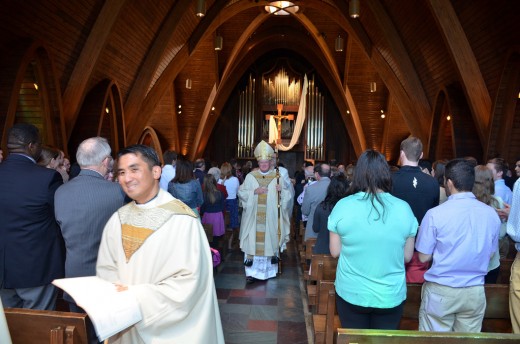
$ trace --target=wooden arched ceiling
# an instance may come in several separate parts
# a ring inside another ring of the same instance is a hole
[[[261,52],[282,47],[297,52],[314,66],[331,91],[357,153],[366,147],[375,147],[392,155],[404,133],[403,122],[408,132],[423,139],[426,147],[430,144],[434,105],[438,91],[456,83],[460,84],[471,114],[468,118],[475,127],[483,152],[496,152],[489,144],[495,144],[492,116],[514,92],[503,92],[502,87],[516,88],[513,83],[504,83],[503,73],[516,67],[506,67],[505,55],[520,45],[520,2],[509,0],[490,1],[484,0],[367,0],[361,1],[361,16],[355,20],[348,16],[348,0],[294,0],[301,10],[293,16],[279,17],[265,13],[266,0],[206,0],[206,14],[202,19],[195,16],[195,0],[172,0],[114,1],[94,0],[78,2],[52,1],[7,1],[0,4],[0,47],[7,53],[0,56],[0,71],[3,81],[13,80],[16,56],[24,56],[23,47],[41,41],[48,49],[62,99],[62,129],[70,140],[85,98],[94,87],[107,78],[117,83],[124,106],[127,144],[137,142],[146,127],[159,122],[161,127],[154,127],[163,146],[184,148],[191,157],[201,156],[217,117],[208,115],[214,105],[218,114],[240,76]],[[0,115],[7,113],[10,84],[0,86],[7,91],[0,94]],[[218,53],[213,50],[213,39],[217,33],[224,38],[224,49]],[[344,52],[334,52],[334,40],[340,34],[345,40]],[[372,81],[378,82],[378,91],[371,95],[368,85]],[[383,106],[392,114],[382,121],[379,114]],[[187,77],[194,81],[190,91],[184,87]],[[177,115],[175,106],[183,102],[183,115]],[[392,130],[390,123],[399,123],[399,130]]]

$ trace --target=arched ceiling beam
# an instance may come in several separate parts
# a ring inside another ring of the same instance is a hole
[[[206,35],[213,33],[217,27],[242,11],[250,8],[260,6],[259,4],[240,1],[226,7],[224,11],[220,11],[220,6],[216,4],[209,9],[203,19],[197,26],[188,40],[187,44],[182,47],[164,70],[153,86],[147,94],[135,95],[136,106],[129,108],[127,104],[124,111],[127,116],[126,124],[129,122],[127,142],[130,143],[137,142],[140,136],[142,131],[165,92],[169,89],[169,84],[173,82],[178,74],[184,67],[196,48]],[[160,63],[158,60],[153,68],[153,74]],[[186,8],[181,10],[179,6],[178,10],[185,16]],[[173,30],[165,40],[169,40],[174,31]],[[139,79],[143,77],[140,72],[136,79]],[[215,21],[217,14],[219,21]],[[188,0],[180,0],[183,3]],[[217,3],[221,3],[225,1],[219,1]],[[130,117],[132,121],[130,126]]]
[[[406,90],[403,85],[414,84],[408,80],[409,75],[401,75],[401,80],[396,74],[386,59],[372,43],[368,44],[365,40],[369,39],[358,21],[348,17],[348,5],[342,1],[337,2],[337,8],[321,1],[310,1],[305,3],[305,7],[313,8],[337,23],[344,30],[362,46],[367,57],[386,85],[389,91],[393,93],[394,100],[403,115],[404,119],[412,134],[420,138],[425,142],[428,142],[429,128],[431,121],[431,110],[427,112],[424,106],[419,107],[415,104],[421,104],[421,100],[417,96],[416,90]],[[394,58],[393,61],[399,70],[404,70],[400,61]],[[422,93],[424,91],[421,85]]]
[[[333,57],[329,48],[326,44],[323,38],[319,36],[319,31],[309,19],[304,15],[300,14],[295,16],[296,18],[308,32],[318,47],[325,65],[328,69],[334,80],[340,87],[350,110],[354,125],[356,136],[360,142],[358,154],[366,147],[366,142],[357,110],[349,89],[346,84],[342,85],[338,70]],[[268,17],[263,14],[259,14],[249,25],[236,43],[225,67],[222,80],[228,79],[232,69],[239,63],[240,56],[248,52],[250,50],[245,48],[250,36]],[[202,131],[204,131],[205,122],[201,122],[197,131],[198,135],[202,135]],[[274,31],[270,37],[276,34]],[[315,47],[312,48],[316,51]]]
[[[80,55],[75,65],[64,92],[63,98],[63,106],[66,136],[67,141],[71,134],[81,106],[86,94],[86,88],[98,59],[106,44],[119,15],[127,0],[114,0],[105,2],[97,18],[87,39]]]
[[[465,95],[468,101],[477,129],[478,134],[483,147],[487,147],[487,141],[490,125],[492,102],[477,61],[453,6],[449,0],[428,0],[429,6],[447,47],[453,61],[457,67],[458,71]]]
[[[161,60],[173,34],[181,22],[181,20],[190,6],[192,0],[180,0],[173,6],[162,25],[160,30],[149,51],[146,55],[145,59],[131,88],[125,104],[125,116],[127,125],[132,125],[139,113],[138,111],[153,79],[158,66],[160,65]]]
[[[431,114],[431,106],[426,95],[424,88],[420,80],[417,72],[411,60],[409,53],[405,47],[403,42],[395,26],[380,1],[367,1],[368,6],[375,17],[376,21],[379,25],[392,56],[393,61],[399,69],[399,75],[397,76],[403,83],[407,94],[414,94],[414,103],[419,114]]]
[[[271,42],[270,35],[266,35],[262,37],[256,37],[254,42],[242,50],[249,53],[243,54],[241,59],[235,63],[235,66],[229,74],[228,78],[222,80],[216,95],[214,104],[217,110],[222,109],[231,92],[240,78],[250,65],[255,61],[257,57],[271,50],[285,48],[301,54],[302,47],[310,47],[306,50],[306,56],[314,66],[326,84],[338,108],[355,150],[358,155],[364,150],[366,145],[363,132],[358,130],[352,117],[345,114],[348,109],[347,101],[342,90],[342,86],[337,77],[332,75],[325,62],[315,53],[317,50],[314,44],[312,49],[309,44],[309,39],[298,35],[292,35],[288,36],[286,41]],[[194,145],[197,150],[190,155],[195,156],[202,155],[212,130],[219,116],[214,116],[205,121],[201,121],[197,133],[197,140]]]

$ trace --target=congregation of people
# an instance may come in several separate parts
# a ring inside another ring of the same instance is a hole
[[[338,258],[335,284],[337,308],[342,328],[398,330],[407,296],[407,283],[422,283],[422,300],[419,312],[419,331],[480,332],[486,306],[484,284],[497,283],[501,259],[508,254],[510,239],[520,249],[520,179],[515,182],[506,160],[496,157],[482,164],[469,157],[435,161],[432,165],[423,160],[423,143],[414,136],[401,142],[398,167],[389,165],[384,155],[373,149],[366,150],[352,163],[306,161],[291,179],[272,146],[262,140],[254,150],[255,161],[241,163],[233,158],[219,165],[200,158],[193,162],[171,150],[165,151],[161,160],[154,149],[140,144],[128,146],[114,154],[108,141],[101,137],[87,138],[78,146],[73,165],[61,149],[43,145],[38,128],[29,124],[16,124],[7,133],[8,154],[0,150],[0,283],[0,296],[4,307],[55,310],[59,291],[52,283],[54,279],[96,276],[112,283],[118,292],[134,294],[140,306],[142,320],[110,338],[110,343],[149,343],[154,342],[225,343],[214,281],[214,251],[223,256],[227,250],[242,251],[245,281],[250,284],[276,277],[282,271],[285,249],[302,221],[305,230],[304,239],[316,238],[314,253],[331,255]],[[518,253],[511,270],[510,312],[513,332],[520,333],[520,257]],[[63,297],[70,311],[85,313],[66,292]],[[99,342],[94,329],[91,325],[88,329],[91,343]],[[213,241],[208,241],[203,225],[211,225]],[[520,178],[520,159],[514,170]]]

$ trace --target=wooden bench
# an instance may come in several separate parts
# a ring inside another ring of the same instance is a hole
[[[316,310],[316,314],[313,314],[314,344],[332,344],[333,342],[334,334],[341,325],[339,318],[336,311],[336,305],[334,281],[325,281],[323,280],[318,282],[317,287],[317,292],[318,298]]]
[[[511,267],[514,260],[514,258],[512,259],[510,258],[500,259],[500,266],[499,273],[497,281],[498,284],[510,284]]]
[[[323,280],[328,281],[334,282],[335,280],[338,259],[333,257],[329,255],[313,254],[311,257],[311,264],[308,272],[304,275],[307,282],[307,289],[308,303],[311,307],[317,304],[317,294],[318,282]]]
[[[309,266],[308,262],[310,261],[314,247],[316,242],[316,238],[308,238],[300,247],[300,262],[302,267],[302,271],[304,271],[304,275],[308,273]]]
[[[520,343],[520,335],[494,333],[465,333],[443,332],[425,332],[405,330],[399,330],[395,331],[387,330],[369,330],[345,329],[339,328],[335,337],[334,343],[341,344],[366,344],[370,343],[385,344],[460,344],[468,343],[485,344]]]
[[[13,344],[77,344],[88,344],[86,325],[87,321],[87,314],[52,311],[35,310],[29,309],[5,308],[5,314],[7,323]]]
[[[486,301],[487,305],[482,326],[482,332],[489,332],[510,333],[512,332],[509,308],[509,285],[499,284],[490,285],[484,285],[486,296]],[[407,299],[404,306],[403,314],[399,328],[403,330],[418,330],[419,319],[418,319],[421,300],[421,294],[422,284],[407,284]]]

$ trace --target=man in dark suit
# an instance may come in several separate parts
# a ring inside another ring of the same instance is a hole
[[[101,137],[94,137],[84,140],[78,147],[76,158],[81,170],[78,176],[60,187],[55,193],[55,215],[65,241],[66,252],[65,273],[66,278],[72,277],[95,276],[98,251],[104,226],[112,214],[124,204],[124,193],[119,184],[103,179],[109,170],[112,159],[111,154],[111,149],[106,139]],[[69,302],[70,310],[76,312],[82,312],[69,295],[65,294],[64,299]]]
[[[56,302],[57,290],[51,283],[54,279],[63,277],[63,262],[62,239],[54,215],[54,195],[56,190],[62,183],[62,176],[53,169],[47,169],[36,164],[41,152],[41,139],[38,129],[30,124],[16,124],[8,131],[7,146],[10,154],[0,165],[0,296],[5,307],[11,307],[54,310]]]

